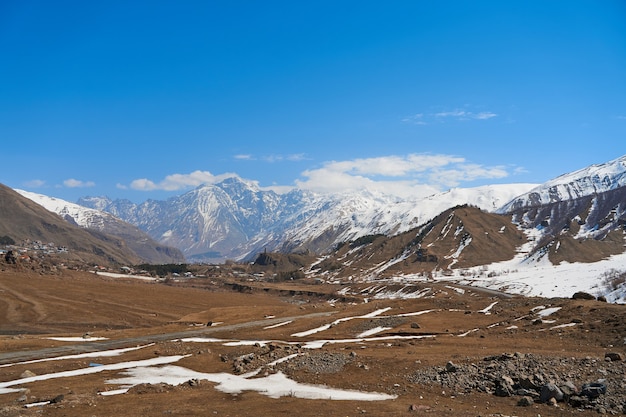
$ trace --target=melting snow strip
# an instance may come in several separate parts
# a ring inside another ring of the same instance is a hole
[[[6,364],[0,365],[0,368],[12,366],[50,361],[73,359],[89,358],[98,357],[111,357],[120,355],[127,352],[142,349],[146,347],[153,346],[154,343],[151,344],[128,348],[115,349],[111,350],[93,352],[80,354],[61,356],[57,357],[40,359]]]
[[[126,377],[108,380],[108,384],[124,385],[125,389],[115,390],[116,393],[126,392],[132,386],[144,383],[165,383],[173,385],[179,385],[191,379],[204,379],[216,384],[214,389],[231,394],[238,394],[244,391],[256,391],[271,398],[278,398],[286,396],[309,399],[365,401],[383,401],[397,398],[398,396],[381,393],[335,389],[320,385],[303,384],[290,379],[280,372],[261,378],[247,378],[241,375],[236,375],[225,373],[219,373],[213,374],[197,372],[180,366],[169,365],[161,367],[139,367],[125,370]],[[107,395],[106,391],[101,395]]]
[[[481,330],[479,328],[475,328],[475,329],[470,330],[461,334],[457,335],[459,337],[464,337],[471,333]]]
[[[51,340],[67,342],[86,342],[97,341],[108,340],[108,338],[102,337],[86,337],[82,336],[84,337],[48,337],[45,339]]]
[[[265,329],[272,329],[286,325],[287,325],[293,322],[291,319],[290,321],[288,321],[284,322],[269,326],[262,328]]]
[[[131,361],[105,365],[94,367],[81,368],[74,370],[64,371],[48,374],[32,376],[11,381],[0,382],[0,394],[21,391],[17,389],[8,388],[17,385],[22,385],[33,382],[52,379],[71,377],[97,373],[108,370],[117,370],[171,363],[176,362],[189,355],[177,355],[175,356],[170,356],[154,358],[146,360]]]
[[[541,317],[546,317],[553,314],[561,309],[563,307],[553,307],[549,308],[544,308],[538,311],[536,311],[536,314]]]
[[[490,311],[498,302],[499,301],[496,301],[494,302],[485,308],[481,310],[478,311],[478,313],[482,313],[487,315],[490,314],[491,314]]]
[[[391,327],[386,327],[378,326],[380,327],[373,328],[363,332],[361,334],[357,335],[357,338],[364,338],[381,332],[392,329]]]
[[[391,307],[386,307],[361,316],[346,317],[336,320],[329,324],[323,325],[319,327],[306,331],[295,333],[290,336],[295,337],[304,337],[323,331],[327,330],[333,326],[340,323],[351,320],[355,319],[364,318],[372,318],[378,316],[383,313],[391,309]]]

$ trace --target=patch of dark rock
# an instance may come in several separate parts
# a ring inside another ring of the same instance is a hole
[[[595,300],[596,298],[595,296],[589,293],[580,291],[573,294],[572,299],[579,300]]]
[[[611,414],[623,413],[623,407],[626,402],[626,381],[624,377],[626,370],[626,363],[622,361],[604,361],[598,358],[571,358],[547,357],[532,354],[504,353],[483,358],[483,360],[464,363],[447,362],[445,366],[420,368],[406,377],[412,383],[428,385],[436,384],[445,390],[453,391],[462,395],[478,391],[502,397],[521,397],[518,401],[518,405],[525,406],[532,404],[529,400],[550,405],[565,404],[573,408],[598,410],[602,409]]]

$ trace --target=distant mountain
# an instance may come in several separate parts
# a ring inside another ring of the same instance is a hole
[[[369,234],[397,234],[418,226],[447,209],[459,204],[471,204],[488,211],[493,211],[512,198],[530,189],[535,185],[523,184],[489,186],[470,189],[455,189],[426,198],[403,200],[386,195],[366,192],[336,195],[317,194],[297,189],[285,194],[262,190],[254,183],[233,177],[213,185],[204,185],[182,195],[163,201],[150,200],[137,205],[125,200],[112,200],[101,197],[85,197],[77,202],[81,205],[106,211],[134,224],[162,243],[180,248],[188,259],[194,261],[222,261],[226,259],[253,259],[257,253],[266,249],[272,251],[326,253],[341,243]]]
[[[69,251],[64,255],[69,260],[102,264],[138,264],[141,260],[126,244],[122,239],[94,230],[87,230],[67,221],[10,188],[0,184],[0,236],[7,236],[17,243],[28,240],[33,241],[40,241],[45,244],[52,243],[58,246],[65,246]]]
[[[180,250],[157,243],[144,232],[135,226],[122,221],[109,213],[85,207],[59,199],[21,190],[15,190],[20,194],[38,204],[69,222],[83,228],[115,236],[121,239],[127,244],[129,252],[133,253],[142,262],[159,264],[184,262],[184,256]]]
[[[502,207],[498,212],[512,215],[513,221],[525,230],[537,230],[541,237],[535,249],[549,254],[552,262],[557,263],[564,260],[571,262],[578,261],[593,262],[624,251],[623,233],[626,227],[626,155],[607,163],[595,165],[553,179],[517,197]]]
[[[498,212],[509,213],[520,209],[543,206],[564,201],[572,201],[589,196],[597,195],[623,188],[626,184],[626,155],[603,164],[596,164],[558,177],[536,187],[512,200],[501,208]]]
[[[332,280],[367,280],[386,279],[407,280],[422,279],[427,281],[435,277],[512,292],[541,295],[546,294],[571,296],[567,288],[578,289],[606,295],[608,299],[624,301],[626,286],[623,282],[626,262],[626,210],[625,157],[561,176],[516,197],[492,214],[467,205],[451,208],[407,232],[394,235],[374,234],[347,242],[311,266],[310,271],[314,276]],[[607,276],[622,277],[609,284],[603,281]]]

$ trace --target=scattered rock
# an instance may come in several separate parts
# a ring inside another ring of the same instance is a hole
[[[585,406],[589,403],[588,402],[587,398],[575,395],[569,398],[568,403],[573,407],[580,408]]]
[[[522,396],[524,397],[521,397],[517,404],[518,406],[527,407],[532,405],[533,403],[534,405],[534,401],[531,397],[527,396]]]
[[[20,376],[20,378],[28,378],[35,377],[36,375],[35,373],[29,370],[25,370]]]
[[[582,300],[580,299],[587,300],[594,300],[597,298],[596,297],[589,293],[580,291],[573,294],[572,298],[578,300]]]
[[[607,352],[604,357],[610,359],[610,361],[623,361],[624,359],[624,355],[618,352]]]
[[[410,327],[414,329],[418,329],[422,327],[417,323],[416,322],[412,322],[410,326]]]
[[[419,405],[413,404],[409,406],[409,411],[427,411],[431,409],[431,407],[429,406],[423,405]]]
[[[445,366],[446,372],[456,372],[458,369],[457,365],[456,365],[452,362],[450,361],[446,363],[446,368]]]
[[[51,400],[50,399],[50,404],[55,404],[59,403],[64,400],[64,396],[65,395],[62,394],[58,395]]]

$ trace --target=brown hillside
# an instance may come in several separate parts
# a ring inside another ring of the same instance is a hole
[[[322,272],[331,272],[343,277],[363,275],[364,271],[383,277],[400,273],[409,274],[428,273],[436,269],[465,268],[511,259],[519,246],[526,242],[526,236],[512,224],[509,216],[483,212],[477,208],[464,206],[447,210],[425,225],[397,236],[389,237],[379,235],[362,238],[350,244],[343,245],[337,252],[320,263],[316,269]],[[388,264],[384,271],[377,272],[377,267]]]
[[[124,241],[118,238],[95,231],[89,231],[70,224],[58,216],[19,194],[10,188],[0,184],[0,236],[7,236],[19,243],[25,240],[39,241],[67,247],[69,252],[66,256],[70,259],[86,262],[128,264],[135,264],[141,261],[133,252],[128,249]]]

